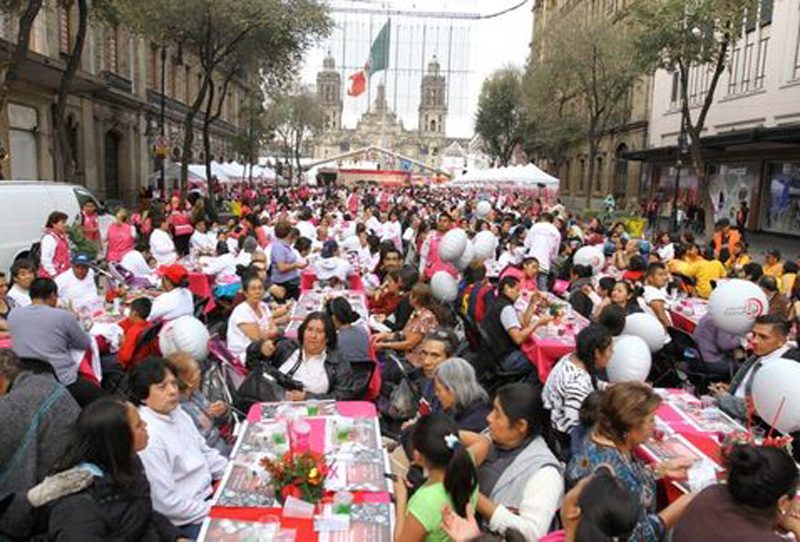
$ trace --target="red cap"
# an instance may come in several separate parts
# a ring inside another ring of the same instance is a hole
[[[179,264],[168,265],[159,267],[157,271],[157,275],[167,278],[172,283],[177,285],[183,282],[188,276],[188,272],[185,267]]]

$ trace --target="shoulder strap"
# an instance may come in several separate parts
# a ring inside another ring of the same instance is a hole
[[[14,454],[6,466],[5,470],[0,475],[0,487],[4,484],[8,476],[14,471],[24,455],[31,441],[35,436],[38,430],[39,425],[42,419],[56,401],[66,392],[66,388],[56,383],[50,394],[35,413],[31,421],[21,442],[17,448]]]

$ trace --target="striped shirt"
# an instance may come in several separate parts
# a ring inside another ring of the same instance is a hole
[[[584,400],[594,389],[590,374],[584,369],[571,362],[571,353],[561,358],[548,376],[542,392],[542,397],[545,407],[550,410],[551,424],[555,429],[564,433],[569,433],[571,429],[579,424],[579,411]]]

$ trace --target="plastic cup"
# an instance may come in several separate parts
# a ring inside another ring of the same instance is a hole
[[[282,515],[286,518],[311,519],[313,517],[315,509],[315,505],[296,498],[289,495],[284,502]]]
[[[319,404],[316,400],[312,400],[307,402],[307,415],[310,416],[318,416],[319,412]]]
[[[333,497],[333,509],[335,514],[349,514],[354,497],[352,493],[348,491],[337,491]]]

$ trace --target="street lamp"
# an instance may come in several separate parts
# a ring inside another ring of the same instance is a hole
[[[162,143],[165,138],[165,91],[166,59],[166,45],[162,42],[161,57],[160,106],[160,132]],[[159,191],[163,194],[165,190],[165,175],[166,157],[162,155],[161,159],[160,168]]]

